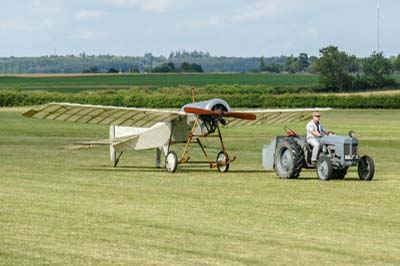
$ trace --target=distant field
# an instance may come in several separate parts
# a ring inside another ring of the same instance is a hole
[[[95,90],[118,89],[127,89],[137,87],[146,87],[155,88],[184,86],[203,87],[209,85],[239,85],[280,87],[279,86],[296,88],[301,87],[318,87],[319,83],[319,75],[301,74],[274,74],[256,73],[252,74],[226,73],[204,73],[202,74],[36,74],[0,75],[0,89],[44,90],[54,92],[65,92],[74,93],[82,91]],[[394,79],[400,83],[400,75],[393,75]]]
[[[302,107],[322,106],[340,108],[384,108],[389,109],[400,108],[400,90],[396,87],[391,88],[391,91],[380,91],[357,93],[327,93],[319,84],[319,75],[283,74],[276,74],[256,73],[252,74],[226,73],[204,73],[202,74],[51,74],[0,76],[0,106],[21,106],[43,104],[48,102],[57,101],[125,106],[165,108],[180,106],[191,99],[191,88],[196,88],[196,99],[201,100],[213,98],[223,98],[235,106],[259,108]],[[338,95],[351,97],[342,97],[338,100]]]
[[[318,75],[258,74],[207,74],[118,74],[112,75],[108,74],[100,75],[41,75],[33,76],[35,75],[0,76],[0,89],[12,89],[16,88],[25,89],[37,89],[53,91],[76,92],[84,90],[115,88],[128,88],[137,86],[150,87],[175,87],[180,85],[191,86],[222,85],[231,85],[235,84],[242,85],[292,86],[313,86],[318,84],[319,79]]]
[[[283,125],[231,128],[222,130],[228,152],[239,157],[231,166],[231,171],[224,174],[200,165],[178,167],[177,173],[169,174],[163,169],[153,169],[154,151],[128,152],[121,158],[120,167],[114,168],[110,165],[107,147],[81,150],[69,150],[62,147],[74,142],[107,137],[108,127],[64,122],[27,119],[21,116],[22,108],[0,109],[0,265],[229,265],[400,265],[400,203],[399,146],[400,110],[334,110],[323,114],[322,120],[325,126],[340,135],[354,128],[360,141],[360,153],[373,156],[376,166],[376,176],[372,182],[359,182],[355,168],[351,169],[346,179],[320,182],[313,170],[303,171],[299,180],[281,180],[272,172],[264,171],[261,165],[261,149],[274,135],[283,134]],[[296,131],[304,132],[305,121],[287,125]],[[207,143],[211,157],[217,155],[211,139]]]

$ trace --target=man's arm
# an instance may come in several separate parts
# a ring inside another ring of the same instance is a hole
[[[332,131],[326,130],[321,124],[321,132],[322,132],[327,135],[334,135],[334,132]]]
[[[317,132],[319,131],[312,130],[311,133],[313,136],[317,137],[321,137],[321,133]]]

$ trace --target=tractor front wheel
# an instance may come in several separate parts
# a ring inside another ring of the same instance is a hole
[[[360,180],[369,181],[373,179],[374,175],[375,168],[374,167],[374,162],[371,157],[370,157],[366,155],[361,157],[358,163],[358,173]]]
[[[327,181],[331,179],[332,178],[332,174],[333,168],[332,170],[332,165],[331,161],[329,157],[324,155],[325,156],[322,156],[318,159],[316,167],[317,174],[320,180],[325,181]]]

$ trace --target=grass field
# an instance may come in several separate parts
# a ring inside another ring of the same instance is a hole
[[[26,76],[0,76],[0,89],[12,89],[16,88],[25,89],[38,89],[51,91],[76,92],[86,90],[116,88],[128,88],[136,86],[165,87],[175,87],[181,85],[191,86],[222,85],[231,85],[235,84],[242,85],[257,85],[280,86],[310,86],[317,85],[319,80],[319,76],[315,75],[255,74],[211,74],[208,73],[204,74],[116,74],[112,75],[108,74],[96,75],[40,75],[34,76],[30,75]]]
[[[209,85],[254,85],[300,87],[299,86],[309,87],[318,86],[319,80],[319,75],[301,74],[275,74],[255,73],[249,74],[227,73],[205,73],[201,74],[52,74],[8,75],[0,75],[0,89],[42,90],[64,92],[77,92],[91,90],[96,90],[130,88],[139,86],[143,87],[162,88],[160,87],[192,86],[199,87]],[[400,75],[392,75],[396,81],[400,83]]]
[[[322,120],[327,128],[335,130],[337,134],[346,134],[348,129],[355,129],[361,142],[359,152],[373,156],[376,166],[376,173],[373,182],[359,182],[355,168],[351,170],[345,180],[322,182],[318,180],[314,171],[303,171],[299,180],[279,180],[273,172],[263,171],[261,164],[261,149],[274,135],[283,133],[282,125],[262,126],[224,129],[225,142],[229,152],[239,158],[231,166],[230,172],[222,174],[206,167],[181,166],[176,174],[168,174],[162,169],[153,169],[154,151],[127,153],[122,157],[119,168],[110,167],[107,148],[76,150],[62,149],[66,145],[78,141],[107,137],[108,127],[22,118],[22,109],[0,109],[0,265],[400,265],[400,202],[399,149],[400,110],[335,110],[324,114]],[[305,121],[289,125],[295,130],[303,132]]]

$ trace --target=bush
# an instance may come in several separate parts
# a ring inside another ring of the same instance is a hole
[[[365,108],[400,109],[400,94],[394,95],[351,95],[347,96],[333,95],[325,95],[305,93],[296,93],[274,94],[278,91],[283,92],[290,88],[270,89],[262,86],[253,88],[249,86],[223,86],[220,88],[217,86],[209,86],[196,90],[196,101],[207,100],[213,98],[221,98],[227,101],[233,108],[296,108],[321,107],[344,108]],[[16,90],[0,91],[0,106],[3,107],[39,105],[51,102],[70,102],[86,104],[107,105],[133,107],[160,108],[179,108],[185,104],[191,102],[191,88],[182,86],[175,88],[162,88],[158,89],[140,88],[136,88],[128,90],[108,90],[91,92],[69,93],[38,91],[22,91]],[[298,88],[294,91],[303,91]],[[361,80],[359,84],[362,85]]]
[[[352,90],[355,91],[365,91],[371,89],[372,87],[371,83],[372,83],[371,79],[365,76],[358,76],[354,78],[352,82]]]

